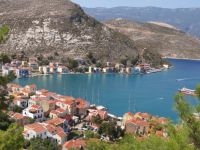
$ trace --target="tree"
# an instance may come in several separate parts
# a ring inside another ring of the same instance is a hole
[[[124,58],[120,60],[120,63],[124,65],[125,66],[127,66],[128,60],[127,58]]]
[[[64,62],[69,69],[71,70],[75,70],[78,66],[78,62],[76,60],[69,58],[65,61]]]
[[[97,125],[100,125],[103,121],[99,115],[95,116],[93,116],[91,120],[92,122],[93,123]]]
[[[87,56],[88,59],[94,64],[96,64],[96,59],[93,54],[92,52],[89,52]]]
[[[1,110],[0,112],[0,130],[7,130],[9,126],[12,122],[13,121],[9,120],[9,116],[3,112]]]
[[[9,32],[9,27],[6,25],[4,25],[0,27],[0,43],[4,41],[5,40],[7,35]]]
[[[179,116],[181,119],[184,125],[188,128],[189,136],[190,137],[192,142],[197,148],[200,147],[200,119],[197,118],[200,116],[200,106],[199,102],[197,105],[191,105],[187,102],[182,94],[177,94],[175,97],[175,106],[177,113],[178,111]],[[200,85],[198,85],[195,92],[199,100],[200,100]],[[195,112],[198,115],[196,116],[195,117]]]
[[[98,131],[98,132],[101,136],[102,134],[108,136],[111,140],[114,139],[115,139],[121,136],[122,134],[122,133],[119,129],[119,127],[118,129],[115,122],[103,122],[100,126],[99,130]]]
[[[51,139],[44,139],[38,138],[34,138],[30,140],[30,146],[27,148],[30,150],[59,150],[61,149],[55,141]]]
[[[8,129],[7,131],[0,131],[0,149],[3,150],[18,150],[22,149],[24,143],[24,139],[22,134],[22,130],[24,130],[18,126],[14,124],[12,124]]]
[[[7,55],[2,53],[1,55],[0,53],[0,60],[4,63],[2,64],[8,63],[12,62],[11,61],[10,57]]]

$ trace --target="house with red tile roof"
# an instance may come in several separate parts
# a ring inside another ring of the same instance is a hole
[[[62,118],[66,116],[67,115],[67,111],[61,108],[57,108],[56,110],[51,110],[49,116],[51,118]]]
[[[56,140],[57,143],[61,145],[64,144],[64,143],[67,139],[67,135],[62,128],[53,126],[53,125],[45,123],[35,123],[27,125],[24,126],[24,130],[23,135],[25,139],[29,140],[33,138],[39,137],[43,139],[50,138]]]
[[[37,89],[36,85],[34,84],[30,84],[32,85],[26,85],[25,88],[26,90],[32,93],[35,93]]]
[[[20,91],[22,87],[18,84],[12,83],[8,83],[7,85],[8,91],[13,93],[14,92],[19,92]]]
[[[128,120],[125,124],[125,132],[127,133],[136,134],[143,135],[147,135],[149,133],[150,125],[149,123],[143,120],[138,119],[134,119],[132,120]]]
[[[36,94],[40,95],[44,93],[47,93],[49,91],[45,89],[39,89],[41,90],[37,90],[36,93]]]
[[[72,115],[74,115],[76,112],[76,104],[75,100],[70,99],[66,99],[62,101],[60,100],[59,99],[56,103],[57,107],[59,107],[67,111],[67,114]]]
[[[87,109],[88,109],[90,105],[87,101],[80,98],[78,98],[75,100],[76,104],[76,115],[84,117],[87,115]]]
[[[93,109],[89,110],[91,112],[89,112],[87,117],[85,118],[89,121],[91,121],[93,117],[95,117],[99,116],[102,120],[106,120],[108,118],[108,114],[107,111],[99,110],[94,110]]]
[[[16,97],[14,98],[12,103],[14,104],[12,105],[15,105],[21,108],[25,108],[28,107],[28,99],[27,98],[23,99],[25,98]]]
[[[31,118],[37,121],[43,121],[44,119],[44,112],[41,106],[37,105],[31,105],[31,106],[23,110],[23,116],[26,116]]]
[[[28,118],[27,117],[22,115],[23,114],[13,112],[9,112],[8,114],[11,119],[15,121],[18,125],[23,126],[28,123]]]
[[[24,126],[24,130],[23,135],[25,139],[29,140],[33,138],[39,137],[43,139],[47,138],[47,129],[40,123],[32,123],[34,124],[29,124]]]
[[[78,149],[82,149],[86,146],[86,142],[82,139],[75,139],[77,140],[73,140],[67,141],[67,142],[63,144],[62,149],[63,150]]]

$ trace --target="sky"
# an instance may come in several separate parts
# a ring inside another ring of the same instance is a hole
[[[196,7],[194,8],[200,7],[200,0],[71,0],[74,2],[82,6],[83,7],[91,7],[89,8],[98,7],[108,7],[108,8],[112,7],[123,6],[140,7],[152,6],[166,8],[187,8]]]

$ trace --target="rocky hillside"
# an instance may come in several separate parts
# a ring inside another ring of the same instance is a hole
[[[114,19],[116,20],[105,21],[104,24],[105,24],[109,27],[124,34],[129,36],[135,43],[137,48],[140,49],[148,49],[156,51],[167,57],[186,58],[199,59],[200,57],[200,40],[197,39],[188,35],[172,26],[167,24],[152,22],[154,23],[146,23],[134,22],[122,19]]]
[[[22,51],[32,56],[41,54],[47,57],[50,56],[54,56],[55,52],[61,57],[84,58],[91,51],[97,59],[101,61],[112,61],[116,62],[125,57],[137,59],[140,52],[135,46],[134,42],[126,36],[111,29],[85,14],[83,10],[77,5],[68,0],[0,0],[0,23],[8,25],[10,29],[8,40],[4,43],[0,45],[0,51],[3,52],[12,53]],[[161,61],[159,54],[155,54],[155,61],[160,63]]]

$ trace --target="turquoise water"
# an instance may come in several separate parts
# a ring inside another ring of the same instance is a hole
[[[86,99],[92,103],[98,104],[106,106],[109,110],[109,112],[114,114],[118,116],[122,116],[126,112],[130,111],[134,112],[136,111],[147,112],[159,116],[163,116],[171,119],[177,122],[177,116],[173,108],[173,98],[178,89],[184,86],[194,89],[198,82],[200,84],[200,61],[180,60],[169,60],[174,66],[172,69],[158,73],[145,75],[132,75],[110,74],[81,74],[71,75],[73,74],[41,76],[30,78],[16,79],[15,82],[24,85],[33,83],[37,85],[38,89],[42,88],[46,88],[50,91],[55,92],[66,95],[71,95],[75,97],[81,97]],[[198,101],[188,96],[188,100],[192,103],[196,103]],[[183,79],[178,81],[177,79]]]

